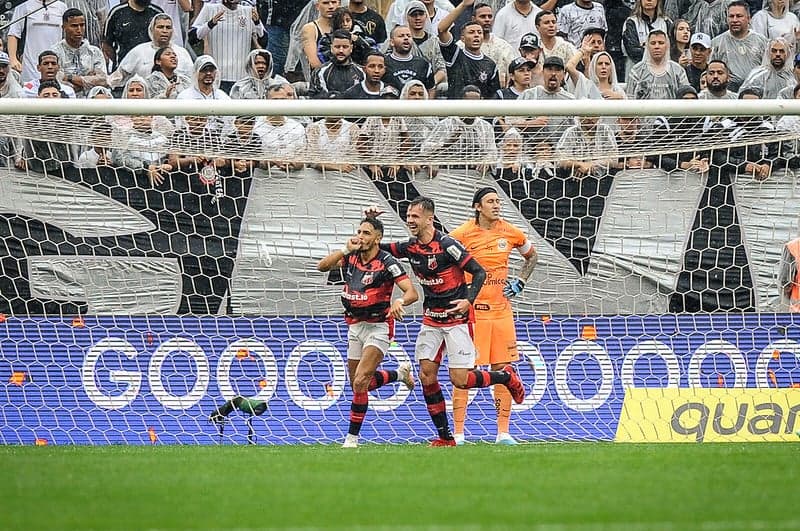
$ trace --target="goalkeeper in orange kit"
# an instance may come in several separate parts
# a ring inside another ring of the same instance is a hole
[[[475,218],[466,222],[451,232],[451,236],[460,242],[486,271],[487,277],[473,305],[475,318],[474,339],[478,354],[477,365],[491,365],[491,370],[499,370],[506,365],[519,360],[512,309],[509,299],[521,293],[537,262],[538,256],[534,247],[521,230],[500,217],[501,199],[494,188],[484,187],[475,192],[473,199]],[[504,385],[494,385],[495,406],[497,411],[497,434],[496,443],[508,445],[517,444],[508,432],[512,398]],[[458,445],[464,443],[464,424],[469,390],[453,388],[454,436]],[[518,250],[525,260],[517,276],[509,276],[509,256],[514,249]]]

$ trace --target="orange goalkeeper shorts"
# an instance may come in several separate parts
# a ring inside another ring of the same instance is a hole
[[[474,341],[478,354],[476,365],[484,365],[515,362],[519,360],[514,322],[512,313],[502,317],[481,319],[480,312],[476,312],[476,318],[473,328]]]

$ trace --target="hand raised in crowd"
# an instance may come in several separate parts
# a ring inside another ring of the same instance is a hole
[[[225,13],[225,9],[221,9],[221,10],[217,12],[218,13],[214,15],[211,20],[211,26],[212,28],[218,24],[224,17]]]
[[[172,171],[172,165],[168,164],[150,164],[148,167],[148,177],[152,186],[157,186],[163,184],[165,177],[168,172]]]

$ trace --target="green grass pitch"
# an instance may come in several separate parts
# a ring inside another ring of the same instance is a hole
[[[648,445],[600,443],[548,443],[503,447],[481,443],[455,448],[429,448],[419,445],[365,445],[354,451],[332,446],[13,447],[0,445],[0,529],[28,530],[85,529],[109,530],[122,529],[338,529],[445,530],[510,529],[542,531],[773,530],[800,529],[798,506],[798,445],[788,443]]]

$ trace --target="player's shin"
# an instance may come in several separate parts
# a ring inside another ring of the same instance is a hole
[[[370,381],[369,386],[369,391],[377,389],[389,383],[396,382],[398,379],[398,375],[397,371],[393,370],[377,370],[374,374]]]
[[[512,407],[512,398],[511,394],[505,385],[497,384],[493,388],[497,413],[497,433],[502,434],[509,433],[510,416]]]
[[[487,387],[496,384],[504,384],[509,381],[509,375],[503,371],[489,371],[477,369],[473,369],[468,372],[465,387],[466,389]]]
[[[368,409],[368,402],[369,396],[367,391],[361,391],[359,392],[355,392],[351,403],[350,414],[350,420],[348,433],[354,436],[358,436],[359,433]]]
[[[423,392],[427,407],[429,413],[438,433],[440,439],[447,440],[452,440],[453,438],[449,425],[446,413],[446,406],[444,397],[439,382],[433,382],[435,383],[423,386]]]
[[[466,389],[460,389],[454,387],[452,399],[453,407],[454,431],[454,435],[463,435],[464,431],[464,426],[466,415],[467,405],[469,397],[469,391]]]

